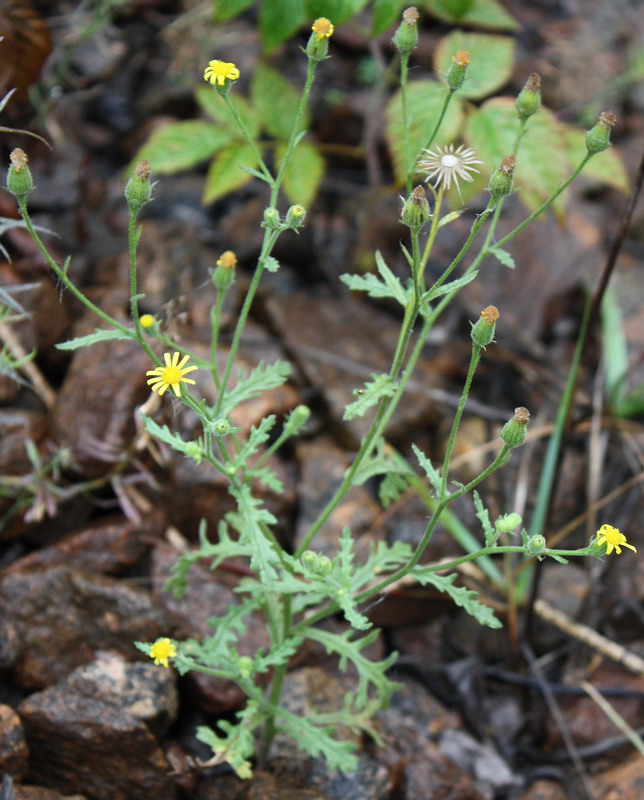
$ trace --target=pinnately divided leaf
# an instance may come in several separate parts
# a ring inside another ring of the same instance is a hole
[[[405,308],[408,302],[409,292],[405,290],[401,282],[389,268],[386,264],[380,252],[378,250],[375,255],[378,272],[382,280],[372,273],[361,275],[344,274],[339,278],[353,291],[364,291],[373,298],[393,298]]]
[[[265,391],[281,386],[287,379],[291,372],[291,365],[287,362],[279,360],[271,364],[260,363],[252,370],[248,376],[244,376],[243,371],[239,370],[237,384],[227,394],[220,410],[220,415],[225,418],[241,403],[258,395]]]
[[[241,544],[250,544],[252,548],[251,568],[257,571],[261,580],[268,588],[272,587],[274,582],[277,578],[276,568],[279,564],[279,556],[272,541],[264,532],[263,526],[276,524],[277,520],[267,509],[262,507],[260,500],[252,496],[250,487],[243,485],[238,486],[232,485],[229,490],[231,495],[235,498],[238,508],[238,515],[229,514],[228,519],[239,529]]]
[[[56,345],[56,348],[62,350],[74,350],[83,347],[92,345],[99,342],[113,340],[130,340],[135,338],[134,332],[128,334],[116,329],[96,329],[93,333],[64,342]]]
[[[434,572],[429,572],[420,567],[415,567],[410,573],[422,585],[431,584],[440,591],[447,593],[453,601],[457,605],[473,616],[480,624],[493,628],[499,628],[503,625],[494,614],[491,608],[479,602],[477,593],[464,587],[453,586],[456,577],[456,573],[446,576],[441,576]]]
[[[344,412],[343,419],[348,420],[363,416],[368,410],[379,402],[381,398],[391,396],[395,391],[396,385],[387,374],[382,374],[378,375],[372,372],[372,381],[365,383],[364,388],[356,390],[357,399],[346,407]]]
[[[357,769],[358,761],[354,753],[355,744],[350,741],[335,739],[335,726],[315,724],[315,714],[305,717],[294,714],[281,707],[277,711],[280,729],[289,735],[299,748],[314,757],[322,755],[325,759],[330,769],[338,769],[344,772],[353,772]]]

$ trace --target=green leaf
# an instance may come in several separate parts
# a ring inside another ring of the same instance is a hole
[[[245,485],[231,485],[229,492],[236,499],[239,515],[228,513],[227,518],[236,528],[240,534],[240,541],[244,544],[250,544],[252,548],[251,568],[257,571],[262,581],[267,588],[271,588],[277,578],[276,568],[280,562],[279,555],[272,540],[264,532],[262,525],[273,525],[278,521],[267,509],[262,507],[260,500],[252,496],[251,488]]]
[[[214,16],[214,21],[219,22],[232,18],[238,15],[248,8],[253,4],[253,0],[214,0],[213,4]]]
[[[427,146],[429,138],[433,131],[446,97],[447,89],[437,82],[423,80],[410,83],[407,90],[410,119],[409,131],[410,159],[415,163],[422,149]],[[406,179],[403,149],[403,126],[401,94],[399,90],[392,98],[386,108],[386,120],[385,137],[394,163],[396,179],[402,184]],[[452,101],[448,107],[436,140],[439,143],[448,143],[458,138],[463,124],[463,111],[460,103]]]
[[[257,162],[251,148],[245,141],[234,141],[221,148],[212,161],[207,173],[202,200],[206,204],[210,203],[248,183],[251,179],[251,175],[240,168],[242,164],[255,166]]]
[[[354,484],[360,485],[370,478],[379,475],[387,475],[391,473],[395,473],[403,475],[409,474],[413,472],[405,460],[396,453],[396,451],[381,438],[378,441],[376,449],[369,458],[363,459],[354,477]]]
[[[146,430],[153,436],[171,447],[177,451],[186,454],[186,450],[191,443],[184,440],[177,434],[170,431],[167,425],[160,426],[151,418],[141,412],[141,419]]]
[[[303,140],[292,152],[283,179],[283,188],[290,202],[300,204],[306,207],[311,205],[316,196],[325,171],[325,161],[315,145]],[[279,143],[276,147],[276,158],[280,167],[286,150],[286,143]]]
[[[499,534],[491,524],[489,516],[489,511],[485,508],[478,492],[474,489],[473,496],[473,500],[476,511],[476,515],[481,523],[484,534],[485,547],[489,547],[493,546],[498,538]]]
[[[212,86],[200,85],[195,91],[196,100],[203,111],[207,114],[233,138],[239,139],[242,135],[236,122],[223,99]],[[259,133],[259,120],[256,112],[243,97],[237,95],[229,98],[230,104],[235,106],[251,139],[255,139]]]
[[[209,158],[230,140],[230,134],[222,128],[204,120],[187,120],[168,124],[154,131],[148,140],[137,153],[133,163],[145,160],[149,161],[154,174],[169,174],[193,167]]]
[[[518,198],[532,211],[544,202],[571,172],[572,166],[564,149],[556,145],[562,138],[562,126],[551,111],[542,107],[530,120],[518,153],[514,181],[514,186]],[[489,100],[467,119],[465,130],[465,136],[468,143],[477,150],[478,155],[484,162],[481,171],[489,176],[505,156],[512,151],[518,127],[517,115],[513,99],[505,97]],[[565,191],[553,204],[556,211],[561,212],[565,206]]]
[[[616,150],[612,147],[594,155],[584,167],[583,174],[585,178],[591,178],[601,183],[609,185],[626,194],[630,192],[630,181],[623,162]],[[586,133],[571,125],[562,124],[563,141],[571,163],[575,165],[579,164],[586,154]]]
[[[430,584],[440,591],[448,594],[453,601],[476,619],[482,625],[497,629],[502,627],[502,623],[494,614],[491,608],[480,603],[477,593],[464,587],[457,587],[452,585],[457,577],[455,573],[447,576],[441,576],[434,572],[425,571],[422,567],[414,567],[410,573],[422,585]]]
[[[272,364],[261,362],[252,370],[248,376],[244,376],[244,371],[240,368],[235,387],[228,391],[220,410],[220,415],[225,418],[241,403],[258,395],[265,391],[281,386],[288,378],[291,372],[291,365],[287,362],[278,360]]]
[[[371,273],[360,275],[344,274],[339,277],[352,291],[366,291],[372,298],[390,298],[394,299],[406,308],[410,293],[403,287],[401,282],[387,266],[380,252],[376,251],[375,257],[378,271],[383,281],[381,281]]]
[[[501,248],[497,247],[492,247],[488,252],[496,258],[502,264],[508,268],[513,269],[516,267],[516,263],[512,255],[507,251]]]
[[[371,37],[375,37],[382,33],[395,23],[399,18],[400,12],[407,0],[375,0],[373,4],[373,15],[372,22]]]
[[[288,38],[306,21],[307,15],[306,5],[300,0],[263,0],[259,5],[259,24],[263,47],[269,51]]]
[[[478,270],[475,270],[469,274],[437,287],[438,288],[430,288],[427,293],[423,296],[423,302],[431,301],[446,294],[459,290],[468,284],[476,278],[478,274]]]
[[[135,334],[133,330],[130,335],[116,329],[96,329],[94,333],[73,339],[56,345],[56,348],[62,350],[74,350],[83,347],[89,346],[99,342],[111,340],[130,340],[135,339]]]
[[[619,407],[624,396],[629,369],[628,349],[621,311],[613,291],[609,286],[603,297],[601,307],[601,337],[603,353],[604,375],[608,400],[613,408]]]
[[[260,62],[255,69],[251,84],[251,98],[254,107],[257,111],[264,127],[271,136],[279,140],[289,141],[300,99],[300,92],[278,72]],[[302,127],[307,130],[309,123],[309,115],[305,114]]]
[[[280,264],[278,260],[272,256],[268,256],[264,261],[264,266],[267,271],[273,273],[277,272],[280,268]]]
[[[515,40],[510,37],[490,34],[472,33],[455,30],[440,40],[434,52],[434,68],[442,74],[446,74],[452,62],[452,57],[458,50],[466,50],[470,53],[471,63],[467,69],[465,82],[459,92],[460,96],[470,99],[480,99],[494,93],[511,78],[514,62]]]
[[[353,392],[358,398],[346,407],[343,415],[343,419],[348,421],[364,415],[368,409],[377,404],[381,398],[392,396],[396,389],[396,383],[391,380],[388,374],[381,374],[379,375],[372,373],[373,380],[365,383],[364,388]]]
[[[261,445],[268,440],[270,433],[276,422],[276,415],[268,415],[261,420],[258,426],[252,426],[247,440],[241,446],[234,456],[231,462],[231,467],[236,471],[244,467],[246,462],[250,456],[254,454]]]
[[[499,0],[465,0],[424,0],[423,7],[443,21],[452,23],[459,22],[475,27],[490,28],[513,31],[519,28],[518,24],[504,9]]]
[[[330,770],[337,769],[347,773],[355,772],[358,767],[358,760],[354,753],[355,746],[354,742],[336,739],[336,726],[315,724],[317,715],[313,713],[304,717],[296,715],[279,706],[276,711],[279,721],[279,728],[285,733],[289,735],[298,748],[314,757],[323,756]]]
[[[336,26],[341,24],[350,19],[362,10],[367,5],[367,0],[307,0],[306,4],[308,15],[312,21],[319,17],[325,17],[331,21]]]
[[[412,444],[412,449],[418,460],[419,464],[424,471],[434,489],[439,497],[442,495],[442,480],[440,472],[432,465],[430,458],[425,455],[415,444]]]

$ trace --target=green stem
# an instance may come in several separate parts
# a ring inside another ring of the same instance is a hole
[[[249,134],[236,106],[231,100],[228,95],[222,95],[228,109],[233,117],[239,129],[250,148],[264,176],[267,183],[273,188],[275,180],[265,163],[257,147],[256,143]]]
[[[413,171],[410,164],[409,147],[409,124],[407,87],[408,77],[409,52],[402,52],[400,62],[400,83],[401,99],[402,121],[403,155],[404,166],[406,178],[406,188],[407,196],[411,196]]]
[[[431,252],[437,231],[444,190],[442,185],[436,194],[434,188],[430,186],[435,195],[435,203],[432,221],[421,264],[421,267],[424,273]]]
[[[424,148],[429,150],[442,123],[449,104],[456,90],[451,88],[448,88],[447,94],[439,115],[437,122]]]
[[[264,725],[262,739],[261,756],[261,760],[265,761],[268,755],[269,749],[276,732],[276,728],[275,723],[276,715],[275,711],[278,706],[284,679],[287,671],[288,663],[281,663],[275,669],[272,680],[271,689],[269,696],[269,703],[271,711]],[[282,627],[280,640],[273,645],[280,645],[291,633],[292,620],[291,603],[291,599],[290,595],[283,595]]]

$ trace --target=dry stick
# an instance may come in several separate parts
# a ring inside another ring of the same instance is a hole
[[[52,409],[56,400],[56,394],[40,371],[35,363],[30,360],[25,360],[20,369],[31,381],[36,392],[40,397],[48,410]],[[0,321],[0,337],[5,343],[14,358],[18,361],[28,359],[28,354],[9,325]]]

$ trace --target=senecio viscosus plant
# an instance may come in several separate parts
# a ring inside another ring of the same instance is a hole
[[[226,560],[244,558],[250,562],[249,574],[236,587],[241,600],[212,622],[212,633],[201,640],[175,641],[166,637],[138,646],[158,664],[185,673],[192,670],[236,682],[248,700],[233,720],[220,720],[216,730],[201,726],[197,736],[214,750],[209,764],[227,762],[242,779],[251,775],[254,757],[266,758],[276,733],[285,734],[311,756],[323,755],[330,767],[352,772],[356,766],[355,743],[339,738],[336,731],[373,732],[371,717],[387,704],[397,685],[386,675],[397,654],[375,662],[363,651],[378,635],[365,612],[367,605],[403,578],[440,589],[484,626],[499,627],[500,621],[472,590],[455,585],[453,568],[463,562],[500,553],[522,553],[526,557],[602,556],[631,546],[620,531],[605,523],[587,547],[576,550],[552,550],[539,530],[530,535],[524,528],[516,545],[498,544],[522,525],[518,514],[505,514],[493,523],[474,489],[493,472],[504,465],[526,438],[529,411],[521,406],[501,429],[498,453],[480,474],[465,485],[449,481],[450,462],[459,425],[479,360],[494,336],[499,311],[490,304],[472,326],[470,363],[440,468],[415,445],[412,452],[433,493],[433,511],[417,546],[380,541],[362,562],[355,557],[352,530],[344,528],[333,559],[315,551],[315,536],[352,487],[379,475],[382,498],[389,500],[420,477],[418,471],[385,443],[386,426],[404,393],[431,327],[459,290],[475,278],[484,257],[513,238],[549,206],[595,154],[607,148],[615,116],[604,112],[586,137],[586,152],[579,166],[537,210],[503,238],[491,244],[504,203],[513,188],[513,175],[526,125],[540,107],[540,78],[533,74],[515,102],[518,116],[514,151],[506,155],[489,180],[487,206],[474,220],[462,247],[441,275],[429,286],[424,275],[443,216],[443,197],[452,182],[470,181],[480,162],[472,148],[433,145],[448,103],[463,82],[471,59],[466,51],[456,52],[446,76],[445,103],[421,153],[410,153],[406,134],[401,143],[409,175],[400,221],[408,230],[408,242],[400,245],[409,269],[409,279],[403,283],[376,253],[377,274],[342,276],[346,286],[378,298],[390,298],[402,306],[402,324],[389,372],[372,376],[345,410],[345,420],[372,413],[371,425],[336,491],[295,550],[284,549],[274,531],[276,520],[253,490],[260,483],[279,493],[283,485],[267,464],[270,455],[305,426],[310,412],[304,405],[296,407],[280,422],[270,413],[243,440],[230,418],[236,406],[288,380],[288,363],[260,364],[248,374],[232,375],[244,329],[263,273],[280,269],[272,251],[280,235],[302,228],[307,210],[294,204],[283,217],[278,208],[278,195],[291,155],[304,134],[302,123],[318,63],[326,58],[333,25],[324,17],[315,21],[305,51],[309,66],[288,146],[276,174],[263,160],[230,94],[240,74],[235,64],[212,60],[203,75],[225,104],[260,166],[250,172],[268,186],[269,200],[263,218],[263,240],[255,271],[241,306],[223,371],[216,367],[221,310],[235,274],[236,255],[225,251],[211,274],[216,296],[211,312],[212,336],[209,358],[199,357],[171,339],[154,315],[139,313],[136,258],[140,233],[135,220],[152,193],[149,164],[141,161],[126,185],[125,194],[129,208],[130,324],[123,324],[94,304],[70,279],[67,263],[60,267],[43,244],[30,219],[26,201],[33,185],[25,153],[14,149],[6,186],[16,197],[27,228],[58,281],[104,323],[94,333],[60,345],[69,350],[112,339],[135,340],[153,365],[147,373],[150,390],[187,406],[199,419],[202,434],[191,442],[142,413],[146,431],[187,458],[212,465],[226,480],[236,508],[219,523],[216,535],[201,525],[198,548],[180,556],[167,586],[178,598],[185,592],[192,564],[206,559],[214,570]],[[308,639],[338,658],[340,669],[354,671],[355,687],[334,711],[296,715],[280,699],[288,663]],[[472,493],[483,531],[481,548],[439,566],[420,566],[420,560],[445,509],[459,497]],[[405,99],[408,59],[417,42],[417,11],[408,9],[394,38],[401,59],[403,133],[409,122]],[[263,615],[271,644],[250,656],[238,654],[249,615]],[[198,396],[200,371],[210,372],[218,393],[213,406]],[[460,277],[452,277],[487,223],[487,237]],[[320,624],[340,614],[347,624],[339,631]],[[424,175],[433,209],[422,185],[411,186],[414,174]]]

